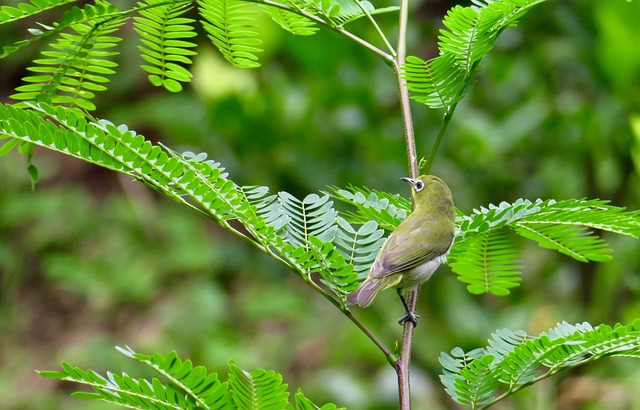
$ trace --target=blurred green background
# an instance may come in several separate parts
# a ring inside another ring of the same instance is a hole
[[[114,407],[68,397],[77,386],[41,379],[33,370],[57,370],[60,360],[101,371],[126,371],[135,377],[149,374],[115,351],[115,345],[128,345],[142,353],[177,351],[183,357],[225,374],[228,358],[247,370],[260,367],[282,372],[293,393],[299,386],[317,403],[332,401],[352,409],[397,409],[395,374],[378,350],[347,320],[294,275],[222,229],[127,178],[51,152],[36,150],[35,161],[42,179],[32,193],[24,159],[15,153],[0,159],[0,395],[1,409],[108,409]],[[432,171],[448,181],[458,207],[466,213],[479,206],[521,198],[603,198],[630,209],[640,209],[640,1],[549,1],[533,9],[518,26],[505,32],[484,65],[472,93],[459,106]],[[227,167],[234,181],[243,185],[265,185],[301,196],[332,186],[358,185],[408,195],[398,178],[408,173],[394,75],[383,62],[335,33],[322,30],[313,37],[295,37],[278,29],[265,16],[263,67],[249,71],[230,68],[204,40],[194,64],[194,84],[178,95],[156,90],[146,82],[134,41],[123,42],[119,74],[113,77],[110,91],[97,97],[97,115],[128,126],[177,150],[204,151]],[[422,290],[417,311],[423,316],[416,330],[413,359],[413,393],[415,409],[456,409],[439,382],[439,353],[460,345],[467,350],[484,345],[493,330],[507,326],[539,334],[561,321],[600,323],[629,322],[640,316],[640,246],[634,239],[607,236],[615,251],[612,263],[584,264],[532,245],[525,250],[523,284],[508,297],[472,296],[445,266]],[[640,362],[632,359],[609,359],[544,382],[495,407],[501,409],[640,409]],[[455,1],[413,1],[408,51],[425,59],[437,53],[434,43],[442,16]],[[382,295],[371,308],[355,312],[389,347],[401,336],[396,320],[403,310],[392,292]],[[5,103],[39,49],[35,46],[0,62],[0,99]],[[443,113],[413,106],[419,155],[427,155]],[[0,29],[3,44],[25,37],[31,21]],[[396,15],[379,18],[384,29],[394,33]],[[376,38],[363,21],[353,26],[361,35]],[[123,34],[131,41],[133,28],[125,26]]]

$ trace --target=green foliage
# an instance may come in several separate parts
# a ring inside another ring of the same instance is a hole
[[[347,189],[342,189],[335,187],[331,187],[332,194],[335,198],[348,204],[356,208],[356,212],[347,211],[344,215],[349,222],[363,224],[372,220],[378,223],[384,229],[391,231],[404,219],[411,209],[411,203],[406,199],[400,196],[368,189],[363,187],[350,187]]]
[[[542,247],[555,250],[570,256],[579,261],[606,261],[611,259],[610,250],[605,241],[587,229],[596,229],[636,237],[640,237],[640,220],[638,211],[628,212],[623,208],[607,205],[607,201],[598,200],[530,201],[521,199],[511,204],[504,202],[497,206],[493,205],[473,211],[472,215],[462,217],[459,221],[459,231],[449,257],[452,270],[458,274],[461,281],[469,284],[468,288],[471,293],[480,293],[489,292],[500,295],[509,294],[509,288],[516,287],[521,278],[517,262],[520,258],[520,247],[513,237],[514,233],[528,239],[534,240]]]
[[[219,163],[205,160],[207,155],[187,153],[182,155],[151,143],[123,126],[117,127],[105,121],[87,121],[78,110],[42,105],[32,111],[5,105],[0,107],[2,134],[59,151],[129,175],[185,205],[205,215],[279,259],[315,287],[311,274],[319,273],[323,282],[341,301],[371,264],[382,241],[376,226],[368,222],[372,220],[387,229],[393,229],[406,213],[407,201],[399,197],[363,189],[335,190],[334,196],[355,206],[358,213],[346,214],[347,219],[339,218],[328,195],[311,194],[301,200],[286,192],[267,197],[268,189],[261,187],[241,188],[228,179]],[[610,251],[605,242],[586,229],[596,229],[636,237],[640,236],[638,212],[628,212],[599,200],[534,201],[519,200],[512,204],[491,205],[459,218],[456,239],[449,256],[452,269],[474,294],[488,292],[504,296],[520,282],[519,269],[520,249],[513,237],[514,233],[537,242],[540,246],[558,251],[581,261],[604,261],[610,259]],[[246,235],[229,224],[228,220],[238,220],[250,235]],[[362,225],[357,231],[347,220]]]
[[[36,66],[29,67],[28,70],[38,74],[22,78],[27,84],[16,88],[17,93],[11,97],[18,100],[75,106],[88,110],[95,110],[95,106],[90,100],[95,97],[95,92],[107,90],[105,84],[110,80],[106,77],[115,73],[114,69],[118,65],[111,59],[119,53],[108,50],[114,47],[122,39],[111,35],[125,22],[121,19],[106,19],[100,18],[94,20],[93,25],[78,23],[72,26],[75,34],[62,33],[57,42],[51,45],[52,50],[41,52],[45,58],[35,60]],[[100,8],[110,13],[114,10],[105,4]]]
[[[444,108],[449,112],[463,98],[471,83],[481,61],[493,47],[498,36],[506,28],[516,24],[518,20],[530,8],[545,0],[497,0],[493,1],[474,1],[474,6],[456,6],[449,10],[443,21],[445,29],[441,30],[438,45],[440,51],[439,56],[427,61],[410,55],[402,67],[404,77],[407,81],[407,86],[414,94],[413,99],[432,108]]]
[[[269,190],[258,187],[241,188],[232,182],[219,163],[206,160],[206,154],[178,153],[150,142],[124,126],[116,126],[104,120],[95,121],[85,118],[79,110],[43,105],[30,110],[8,105],[1,105],[0,112],[0,135],[14,137],[25,142],[46,147],[128,175],[211,219],[280,260],[314,286],[312,274],[319,273],[331,290],[341,299],[356,286],[357,274],[332,243],[338,228],[337,214],[327,196],[309,195],[302,201],[285,192],[265,198]],[[234,220],[242,224],[250,236],[233,227],[229,220]],[[342,247],[355,247],[344,235],[341,240]],[[354,237],[353,241],[367,241],[367,238]]]
[[[60,37],[31,70],[45,74],[24,79],[32,84],[19,87],[15,96],[27,104],[0,106],[0,138],[10,138],[0,149],[4,155],[17,145],[30,157],[34,143],[128,175],[209,218],[284,264],[340,309],[345,310],[344,297],[366,273],[384,239],[384,230],[393,230],[411,208],[409,202],[400,197],[363,188],[334,189],[332,195],[312,194],[300,199],[286,192],[269,195],[268,187],[242,187],[231,181],[220,163],[206,160],[206,154],[178,153],[149,141],[125,127],[90,117],[82,110],[92,110],[94,93],[105,89],[115,51],[102,51],[116,45],[118,38],[110,36],[131,15],[142,41],[141,54],[150,65],[143,66],[152,84],[177,92],[192,77],[184,65],[190,65],[194,44],[184,39],[194,37],[193,20],[182,17],[192,3],[148,1],[122,13],[107,3],[68,10],[60,24],[31,31],[35,37],[4,47],[2,58],[33,42],[54,34]],[[608,244],[589,230],[598,230],[638,237],[638,214],[596,200],[536,201],[520,200],[474,211],[473,215],[459,215],[456,242],[450,254],[451,266],[472,293],[506,294],[520,282],[521,236],[583,262],[611,260]],[[459,349],[443,359],[446,371],[455,376],[443,380],[455,399],[472,407],[491,403],[501,383],[508,384],[506,395],[540,379],[539,364],[554,369],[545,375],[606,355],[637,355],[637,327],[600,328],[604,334],[590,350],[579,350],[589,343],[570,332],[582,332],[595,341],[590,329],[560,325],[548,335],[532,339],[520,331],[499,330],[487,349],[464,353]],[[289,397],[280,375],[262,370],[245,372],[230,361],[229,385],[219,382],[216,375],[206,375],[206,370],[172,356],[153,356],[156,369],[170,380],[170,384],[109,374],[104,377],[63,364],[64,373],[46,373],[42,375],[84,381],[97,391],[78,395],[141,408],[207,408],[209,398],[223,409],[231,403],[240,408],[283,408]],[[468,89],[482,60],[493,46],[500,32],[517,21],[536,1],[474,1],[475,7],[456,7],[446,16],[439,44],[441,55],[428,62],[409,56],[402,72],[417,100],[433,108],[445,108],[449,114]],[[240,0],[212,1],[198,1],[206,32],[228,61],[239,67],[257,67],[261,41],[251,8]],[[345,34],[344,25],[359,18],[396,9],[376,9],[369,3],[346,0],[313,2],[261,3],[280,27],[297,35],[313,35],[317,25],[325,25]],[[32,5],[0,9],[0,23],[13,21],[64,3],[43,0],[32,0]],[[331,196],[354,206],[356,210],[339,216],[330,200]],[[317,408],[299,391],[294,397],[297,408]],[[554,351],[554,341],[565,338],[560,352]],[[633,334],[624,345],[617,333]]]
[[[239,0],[200,0],[198,3],[200,7],[200,12],[203,18],[203,25],[213,43],[221,52],[226,60],[240,68],[254,68],[260,66],[256,53],[263,51],[258,47],[263,42],[258,36],[254,17],[255,11],[249,8],[246,2]]]
[[[337,233],[335,240],[336,245],[338,249],[346,259],[347,263],[353,265],[355,271],[360,279],[364,279],[367,275],[371,265],[385,240],[384,235],[384,230],[378,228],[378,224],[372,220],[364,223],[356,230],[348,221],[339,216],[337,222],[340,228]]]
[[[182,91],[182,83],[190,82],[192,75],[187,68],[192,62],[191,57],[197,54],[194,49],[196,44],[187,39],[197,36],[194,26],[195,20],[184,16],[192,7],[192,1],[169,2],[157,0],[139,2],[129,10],[121,11],[107,1],[101,0],[82,8],[74,7],[66,11],[61,21],[52,26],[41,24],[39,28],[29,30],[34,37],[4,46],[0,58],[4,58],[33,43],[53,35],[58,35],[58,40],[50,45],[54,50],[42,51],[44,58],[37,59],[29,70],[38,74],[22,78],[27,84],[18,87],[12,97],[17,100],[74,106],[87,110],[95,110],[92,100],[96,92],[107,90],[108,76],[115,74],[117,65],[112,59],[119,53],[115,48],[121,39],[112,35],[130,18],[134,18],[135,30],[140,36],[142,58],[148,63],[140,67],[147,72],[150,83],[173,92]],[[212,42],[229,62],[238,67],[251,68],[260,66],[257,55],[262,43],[255,17],[257,10],[250,2],[243,0],[199,0],[198,3],[201,21]],[[398,8],[375,9],[369,2],[362,2],[362,10],[356,2],[347,0],[310,3],[302,1],[278,3],[272,2],[263,3],[264,10],[284,29],[298,35],[315,34],[317,23],[336,28],[369,13],[387,13]],[[17,7],[3,6],[0,10],[0,25],[36,15],[40,12],[65,5],[70,1],[33,0]]]
[[[496,331],[488,341],[488,346],[465,353],[461,348],[454,348],[450,354],[442,353],[439,360],[443,368],[441,380],[450,396],[457,402],[475,409],[487,408],[504,397],[561,371],[579,366],[607,357],[629,357],[640,358],[640,318],[629,325],[616,324],[613,328],[603,324],[594,329],[587,323],[572,325],[564,322],[549,331],[533,337],[520,330],[515,331],[506,329]]]
[[[142,44],[139,48],[144,59],[152,65],[142,65],[141,68],[150,73],[149,78],[150,83],[156,86],[164,86],[168,91],[177,92],[182,90],[181,82],[189,82],[192,76],[190,72],[180,64],[189,65],[193,62],[189,57],[198,53],[190,49],[196,47],[195,43],[185,40],[197,36],[193,25],[194,19],[180,17],[192,8],[189,2],[169,4],[160,0],[149,0],[144,3],[137,3],[141,8],[139,17],[134,17],[136,32],[140,35]]]
[[[243,370],[230,360],[228,381],[222,382],[217,373],[211,373],[203,366],[194,366],[190,360],[182,361],[174,351],[165,356],[156,353],[151,356],[137,353],[127,347],[117,349],[127,356],[154,369],[167,381],[162,382],[159,378],[146,379],[142,378],[136,379],[124,373],[120,375],[108,372],[106,377],[91,370],[86,371],[62,361],[62,371],[42,371],[38,373],[43,377],[52,378],[90,386],[95,392],[73,392],[74,397],[104,401],[127,408],[140,409],[185,409],[226,409],[257,410],[294,408],[288,401],[289,395],[286,384],[282,384],[282,376],[276,372],[257,369],[250,372]],[[295,397],[296,409],[305,410],[318,408],[299,390]],[[327,404],[320,409],[336,409],[335,405]]]
[[[264,6],[263,9],[279,26],[295,35],[307,36],[315,34],[318,28],[315,22],[306,17],[284,9],[270,6]],[[291,5],[293,7],[297,7],[306,6],[303,4],[297,4],[293,1]]]
[[[265,409],[281,409],[285,408],[288,402],[287,384],[282,385],[282,376],[273,371],[267,371],[263,369],[257,369],[250,372],[243,370],[230,360],[229,365],[230,370],[229,379],[229,383],[231,388],[234,393],[233,398],[237,408],[254,410]]]
[[[17,7],[9,6],[4,6],[0,7],[0,22],[12,22],[27,17],[32,16],[38,13],[69,3],[76,1],[74,0],[30,0],[30,2],[19,3]]]
[[[297,247],[308,245],[310,236],[314,236],[323,241],[328,242],[332,241],[335,235],[335,229],[337,221],[337,212],[333,208],[333,202],[329,200],[329,195],[319,196],[316,194],[311,194],[300,200],[285,191],[278,194],[278,201],[284,214],[287,218],[288,222],[285,226],[284,240]]]
[[[509,289],[518,286],[520,281],[520,268],[521,252],[520,245],[512,231],[506,228],[500,228],[481,233],[469,239],[463,243],[455,246],[449,256],[451,269],[459,275],[459,280],[468,284],[467,290],[474,294],[480,294],[488,292],[503,296],[509,294]]]
[[[592,229],[636,237],[640,237],[640,219],[638,211],[626,211],[622,208],[610,205],[602,200],[531,201],[520,199],[512,204],[506,203],[473,210],[471,215],[459,215],[457,222],[457,232],[454,244],[448,257],[452,270],[458,274],[461,281],[467,283],[469,292],[479,294],[488,292],[498,295],[508,295],[509,289],[519,285],[520,279],[521,244],[516,235],[535,241],[542,247],[558,251],[582,262],[594,261],[601,262],[611,260],[611,251],[606,242],[588,229]],[[393,230],[405,216],[409,203],[404,198],[353,187],[348,190],[333,188],[334,197],[355,207],[356,213],[347,212],[345,216],[348,220],[358,222],[373,220],[388,230]]]

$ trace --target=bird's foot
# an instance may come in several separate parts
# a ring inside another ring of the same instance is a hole
[[[418,326],[417,325],[418,320],[419,316],[418,314],[407,311],[407,314],[397,321],[400,325],[404,325],[404,323],[409,321],[409,322],[413,323],[414,327]]]

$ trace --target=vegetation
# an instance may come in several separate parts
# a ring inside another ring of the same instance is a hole
[[[438,374],[452,400],[472,408],[487,408],[505,400],[518,409],[535,397],[547,407],[585,400],[608,409],[640,402],[635,389],[625,387],[638,373],[636,361],[606,362],[591,377],[612,381],[616,397],[566,394],[588,378],[570,369],[611,356],[637,357],[640,351],[636,242],[621,240],[640,236],[637,206],[637,108],[639,53],[632,44],[638,4],[554,5],[531,0],[474,1],[472,6],[453,6],[443,19],[437,51],[404,57],[421,48],[413,33],[432,40],[438,19],[423,25],[407,18],[430,10],[428,3],[415,10],[405,2],[377,8],[367,2],[284,2],[149,1],[121,7],[102,1],[80,7],[69,1],[37,0],[0,9],[1,28],[29,27],[30,36],[3,35],[2,63],[20,80],[10,101],[0,105],[0,132],[7,185],[0,201],[5,237],[0,250],[7,370],[2,383],[4,407],[62,407],[46,388],[23,396],[9,384],[28,363],[42,369],[38,353],[64,360],[61,371],[40,371],[41,376],[85,384],[94,388],[73,395],[134,408],[317,408],[307,396],[359,408],[397,407],[397,398],[358,399],[357,394],[373,388],[372,373],[386,362],[396,369],[400,408],[409,408],[409,362],[413,348],[413,368]],[[385,237],[410,211],[410,202],[395,193],[405,150],[411,175],[418,173],[418,151],[426,155],[422,170],[443,176],[452,188],[459,211],[456,240],[448,259],[458,282],[441,270],[424,288],[420,310],[429,306],[418,329],[407,323],[400,343],[391,300],[382,298],[368,311],[349,310],[344,298],[365,275]],[[172,354],[141,355],[126,347],[118,350],[161,374],[131,378],[105,356],[105,344],[125,344],[156,350],[180,349],[195,361],[210,363],[209,370]],[[453,406],[437,394],[421,394],[431,379],[420,372],[413,379],[413,403],[419,408]],[[74,171],[61,153],[115,172]],[[131,178],[178,202],[177,207],[132,184]],[[222,66],[206,46],[212,44],[227,62],[245,71]],[[279,372],[261,370],[243,371],[241,367],[277,368],[295,388],[288,388]],[[528,330],[496,330],[484,348],[476,349],[493,329],[507,326]],[[524,389],[552,376],[555,384],[542,388]],[[34,193],[23,190],[26,174],[36,186]],[[274,31],[267,18],[298,38]],[[26,167],[16,167],[17,151],[27,159]],[[215,152],[216,162],[192,151]],[[527,28],[511,28],[527,14]],[[196,223],[198,215],[222,228]],[[34,44],[42,45],[41,55],[29,55]],[[84,371],[66,360],[101,370]],[[230,233],[244,241],[221,240]],[[610,241],[619,255],[612,259]]]

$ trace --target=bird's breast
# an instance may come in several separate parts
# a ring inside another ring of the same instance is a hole
[[[446,262],[446,253],[418,266],[403,274],[402,282],[397,286],[400,288],[409,288],[420,284],[428,280],[438,268],[441,263]]]

